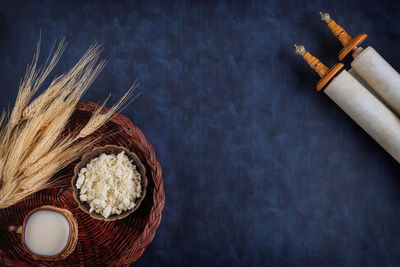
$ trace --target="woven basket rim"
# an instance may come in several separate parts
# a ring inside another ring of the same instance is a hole
[[[138,156],[133,152],[124,147],[120,146],[110,145],[100,147],[96,147],[92,150],[84,154],[81,159],[79,163],[75,165],[74,171],[74,175],[71,179],[71,183],[73,190],[73,196],[79,207],[83,211],[88,214],[93,218],[98,220],[107,221],[112,221],[121,219],[125,218],[135,212],[140,206],[146,195],[146,191],[148,183],[148,180],[146,174],[146,170],[143,164]],[[141,179],[142,193],[140,197],[135,200],[136,204],[134,208],[130,210],[125,211],[118,215],[114,214],[106,218],[99,214],[95,212],[89,212],[88,205],[83,203],[79,198],[79,190],[76,186],[76,182],[78,177],[79,171],[91,161],[94,158],[98,157],[100,154],[109,152],[111,151],[117,153],[124,151],[127,156],[133,161],[134,165],[136,165],[141,175]]]
[[[138,260],[143,254],[148,246],[153,240],[157,229],[160,224],[165,203],[165,197],[163,185],[162,169],[152,146],[147,140],[142,131],[125,116],[116,112],[110,121],[111,127],[117,129],[119,134],[125,138],[122,143],[116,142],[123,146],[130,147],[138,150],[141,159],[145,165],[149,183],[145,199],[151,199],[151,203],[146,204],[146,210],[148,209],[148,217],[142,226],[139,234],[133,240],[127,236],[128,243],[124,246],[124,249],[118,251],[118,257],[103,261],[93,260],[91,257],[97,258],[107,254],[87,254],[83,251],[79,241],[73,254],[75,258],[80,260],[71,262],[67,259],[62,262],[52,264],[66,264],[72,266],[85,266],[92,262],[90,266],[102,264],[116,266],[123,266],[128,265]],[[0,247],[0,265],[13,266],[30,266],[40,264],[49,265],[39,261],[33,261],[20,250],[9,250],[5,247]],[[87,102],[81,101],[77,104],[75,118],[79,121],[80,117],[98,110],[99,106],[93,102]],[[20,204],[5,210],[0,210],[1,214],[8,217],[15,212],[24,212],[28,206],[32,207],[34,200],[27,199]],[[71,203],[75,203],[76,209],[83,213],[79,208],[72,196],[73,191],[71,185],[68,190],[67,188],[62,190],[69,194]],[[49,203],[46,199],[47,195],[40,195],[40,203]],[[60,205],[62,202],[49,202],[60,207],[69,207],[71,204]],[[104,112],[108,112],[109,108],[103,108]],[[119,230],[116,228],[111,228],[115,231]],[[65,201],[63,197],[59,201]],[[7,240],[2,240],[8,242],[8,236],[6,236]],[[96,247],[95,241],[92,247]],[[108,224],[113,222],[104,222]],[[79,226],[79,235],[81,230]],[[95,250],[91,253],[96,253]],[[106,255],[105,258],[110,258]]]

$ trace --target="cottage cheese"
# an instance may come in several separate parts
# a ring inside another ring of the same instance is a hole
[[[93,159],[84,167],[79,172],[76,187],[81,190],[79,197],[82,202],[87,202],[90,206],[90,212],[96,212],[107,218],[111,215],[116,214],[121,214],[121,212],[135,208],[135,200],[141,196],[141,175],[123,151],[117,155],[107,155],[103,153],[98,157]]]

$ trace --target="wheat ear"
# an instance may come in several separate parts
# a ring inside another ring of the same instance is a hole
[[[90,135],[110,119],[127,103],[136,85],[129,89],[119,102],[112,107],[108,112],[102,112],[105,102],[94,113],[86,126],[79,132],[64,133],[65,127],[72,115],[80,98],[104,67],[106,61],[100,61],[101,46],[97,44],[92,45],[84,55],[70,71],[54,79],[46,90],[31,102],[33,96],[58,61],[65,47],[63,40],[54,53],[53,57],[49,58],[44,67],[37,69],[40,41],[32,62],[28,67],[26,74],[20,85],[16,101],[7,124],[0,131],[0,208],[4,208],[14,204],[33,193],[55,183],[51,179],[56,173],[80,157],[85,151],[89,150],[98,139],[90,140],[80,138]],[[0,126],[7,120],[4,111],[0,117]]]
[[[135,99],[131,99],[131,97],[133,92],[137,86],[137,83],[134,83],[117,103],[105,113],[102,113],[102,111],[108,99],[108,98],[97,108],[86,125],[82,128],[77,137],[78,138],[84,138],[95,132],[98,129],[113,117],[116,112],[120,111],[123,106],[127,103],[130,98],[131,100],[129,103]]]

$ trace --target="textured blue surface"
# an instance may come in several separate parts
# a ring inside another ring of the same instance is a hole
[[[320,21],[317,11],[326,10],[353,35],[366,31],[369,36],[365,44],[374,46],[396,69],[400,70],[400,21],[399,3],[371,1],[280,1],[204,1],[143,1],[139,2],[51,1],[4,1],[0,3],[0,108],[6,108],[13,103],[19,82],[33,54],[41,29],[43,48],[42,60],[47,55],[55,39],[67,38],[69,46],[55,72],[60,73],[72,66],[95,39],[103,44],[107,67],[83,99],[99,101],[112,92],[112,101],[117,100],[134,80],[140,81],[141,97],[123,112],[139,126],[153,145],[163,166],[166,200],[162,221],[154,240],[137,264],[143,266],[393,266],[400,264],[400,169],[398,164],[332,102],[314,89],[317,77],[293,51],[293,43],[302,43],[329,66],[336,63],[340,45]]]

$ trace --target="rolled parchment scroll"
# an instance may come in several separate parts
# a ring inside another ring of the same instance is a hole
[[[398,114],[400,114],[400,76],[398,72],[381,56],[371,47],[367,47],[356,57],[351,64],[352,67],[362,79],[366,81],[385,102],[388,105]]]
[[[320,75],[321,80],[317,83],[317,91],[323,88],[318,86],[322,82],[327,85],[323,92],[328,96],[344,111],[395,159],[400,163],[400,119],[364,86],[359,82],[363,80],[353,73],[354,76],[345,70],[335,67],[329,68],[305,50],[304,46],[295,46],[297,54],[301,55],[306,62]]]
[[[347,71],[345,69],[333,79],[331,81],[323,92],[327,95],[343,110],[396,160],[400,163],[400,121],[396,115],[392,112]]]
[[[350,68],[348,71],[349,75],[350,74],[359,82],[369,91],[376,97],[377,96],[375,91],[371,88],[365,80],[360,76],[359,75],[354,69]]]
[[[342,44],[343,48],[339,53],[339,61],[351,53],[354,59],[351,65],[352,67],[362,79],[366,81],[368,84],[385,103],[387,105],[398,115],[400,115],[400,74],[381,56],[371,47],[364,49],[360,47],[361,43],[367,38],[367,34],[360,34],[354,37],[350,36],[347,32],[330,17],[329,13],[324,13],[320,12],[321,19],[329,27],[332,32]]]

